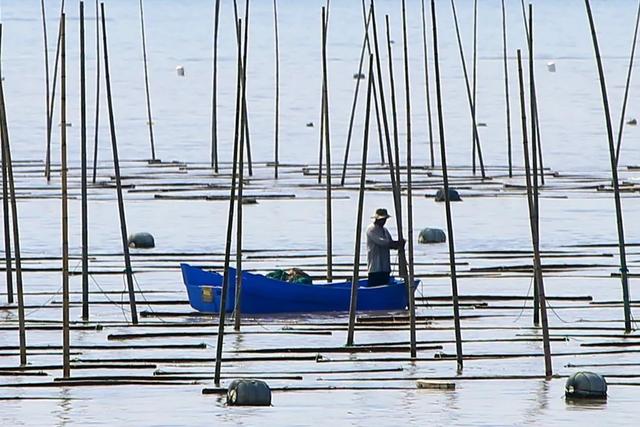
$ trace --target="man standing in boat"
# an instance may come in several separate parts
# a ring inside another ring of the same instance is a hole
[[[387,220],[390,216],[385,208],[378,208],[372,218],[374,223],[369,225],[366,231],[367,240],[368,278],[368,286],[378,286],[388,284],[391,272],[390,253],[390,249],[401,249],[404,245],[404,241],[399,241],[393,240],[389,232],[384,226]]]

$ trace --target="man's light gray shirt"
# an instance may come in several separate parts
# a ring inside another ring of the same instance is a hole
[[[367,240],[368,268],[368,273],[383,272],[391,272],[390,257],[390,247],[393,241],[391,236],[387,229],[383,227],[379,227],[374,224],[370,224],[366,230]]]

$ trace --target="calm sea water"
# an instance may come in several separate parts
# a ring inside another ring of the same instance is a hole
[[[633,424],[639,394],[634,387],[612,387],[607,404],[571,406],[562,399],[564,379],[549,381],[506,381],[460,382],[455,392],[390,391],[386,392],[286,393],[276,395],[272,409],[227,409],[218,398],[201,396],[201,386],[2,390],[2,396],[41,396],[55,400],[2,402],[0,420],[3,425],[257,425],[320,425],[329,423],[357,425],[434,424],[474,425]],[[545,166],[560,171],[608,176],[609,155],[597,76],[584,4],[577,0],[558,1],[535,1],[535,64]],[[157,151],[161,159],[205,163],[210,157],[211,75],[213,1],[146,0],[145,10],[153,117]],[[281,161],[312,164],[317,161],[321,75],[320,28],[321,1],[279,0],[281,71]],[[3,71],[14,159],[43,161],[45,144],[44,57],[39,1],[1,1]],[[138,2],[110,0],[106,4],[114,108],[121,157],[127,160],[149,158]],[[149,230],[157,237],[159,251],[223,250],[226,203],[153,201],[128,194],[127,213],[130,231]],[[486,164],[506,166],[506,150],[500,1],[479,1],[477,120],[488,125],[479,129]],[[330,13],[328,54],[332,153],[336,160],[342,157],[363,32],[360,1],[332,1]],[[274,45],[272,1],[252,1],[248,75],[248,100],[254,160],[261,162],[273,160]],[[530,249],[526,201],[522,198],[469,198],[454,209],[458,250]],[[245,241],[248,248],[324,249],[324,201],[264,202],[245,210]],[[548,250],[575,243],[616,242],[611,195],[578,194],[566,199],[541,200],[542,246]],[[449,1],[437,3],[448,160],[452,165],[470,165],[471,124]],[[593,1],[615,124],[619,117],[637,4],[629,1]],[[235,41],[232,2],[224,0],[221,11],[218,113],[221,160],[230,161],[235,94]],[[415,162],[428,162],[428,146],[420,1],[408,0],[411,97]],[[58,200],[26,200],[20,203],[23,249],[26,255],[60,255]],[[78,5],[67,1],[70,158],[79,163],[78,54]],[[515,165],[522,165],[515,52],[526,48],[520,2],[508,0],[509,63]],[[564,276],[547,279],[548,294],[589,294],[600,300],[619,299],[619,281],[606,278],[618,258],[613,256],[610,269],[594,278]],[[118,252],[120,243],[115,202],[96,198],[91,201],[91,251]],[[381,40],[384,14],[389,14],[400,112],[404,110],[400,1],[376,2]],[[542,374],[540,358],[511,361],[480,361],[468,364],[465,375]],[[511,279],[468,279],[460,281],[461,293],[527,294],[529,278]],[[352,252],[354,193],[349,199],[335,201],[335,252],[345,255]],[[444,210],[419,194],[415,199],[416,227],[444,226]],[[90,112],[95,100],[95,32],[93,4],[88,4],[88,59]],[[178,271],[138,276],[143,289],[182,290]],[[621,165],[640,164],[637,128],[625,125]],[[624,199],[627,241],[640,242],[640,228],[634,220],[640,213],[638,198],[631,195]],[[550,320],[556,325],[592,316],[603,325],[622,316],[620,308],[610,308],[595,315],[579,310]],[[457,2],[467,61],[471,60],[472,1]],[[455,368],[446,363],[403,364],[412,375],[455,375]],[[295,338],[246,337],[237,347],[300,345]],[[55,291],[59,285],[58,275],[26,275],[31,290]],[[46,3],[50,55],[53,62],[59,2]],[[446,261],[446,247],[417,247],[416,258],[427,261]],[[105,114],[101,117],[99,157],[107,162],[111,157]],[[364,103],[360,101],[354,134],[353,160],[359,157]],[[74,342],[103,344],[109,331],[73,334]],[[627,118],[637,117],[640,80],[633,78]],[[373,193],[366,199],[366,210],[391,204],[390,194]],[[431,280],[423,291],[434,296],[448,293],[447,279]],[[405,334],[362,333],[362,341],[406,339]],[[34,332],[29,341],[35,344],[58,344],[58,335]],[[581,362],[637,361],[631,356],[576,358]],[[79,201],[71,201],[71,230],[79,230]],[[96,307],[97,316],[121,320],[121,312]],[[501,347],[502,351],[540,350],[535,343]],[[531,319],[507,319],[491,324],[527,326]],[[450,332],[421,333],[422,339],[451,339]],[[554,359],[557,373],[573,372],[564,366],[572,357]],[[53,160],[59,159],[59,127],[54,125]],[[121,289],[120,279],[99,278],[100,285]],[[48,320],[59,315],[58,311],[30,315]],[[79,250],[79,232],[71,236],[72,251]],[[554,344],[554,349],[579,348],[579,343]],[[492,337],[488,332],[468,332],[467,338]],[[468,351],[487,352],[487,346],[468,345]],[[308,338],[305,345],[326,345],[318,338]],[[15,335],[3,334],[6,344],[17,344]],[[446,271],[445,267],[422,267],[423,272]],[[33,178],[32,185],[45,186],[44,178]],[[177,65],[185,68],[184,78],[175,73]],[[547,71],[548,62],[556,63],[556,73]],[[403,113],[399,118],[401,138],[404,134]],[[632,269],[640,254],[631,252]],[[125,351],[113,351],[113,356],[131,356]],[[57,356],[38,360],[59,363]],[[275,218],[287,228],[271,226]],[[389,384],[412,386],[411,380]],[[341,345],[343,337],[336,335],[334,345]],[[253,262],[254,268],[272,268]],[[622,367],[609,372],[629,372]],[[45,301],[32,296],[33,304]],[[446,308],[432,312],[446,315]]]

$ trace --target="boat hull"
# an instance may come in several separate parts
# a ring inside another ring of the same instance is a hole
[[[289,313],[342,312],[349,310],[351,290],[351,282],[341,282],[313,285],[292,283],[276,280],[260,275],[242,272],[241,311],[246,314]],[[193,308],[203,313],[218,313],[220,309],[223,276],[219,273],[207,271],[187,264],[181,264],[183,279],[187,289],[190,303]],[[394,279],[389,285],[368,287],[366,279],[359,282],[357,311],[363,311],[385,310],[383,311],[404,310],[407,306],[407,292],[403,282]],[[228,294],[225,307],[227,312],[233,312],[235,305],[235,285],[236,269],[229,268]]]

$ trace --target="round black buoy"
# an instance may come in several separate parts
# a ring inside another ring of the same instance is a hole
[[[237,379],[232,381],[227,390],[227,404],[234,406],[271,406],[271,391],[266,382],[254,379]]]
[[[437,243],[442,243],[446,241],[446,235],[444,231],[440,229],[434,228],[426,228],[421,230],[418,236],[418,243],[424,244]]]
[[[134,248],[141,248],[146,249],[155,247],[155,243],[154,238],[150,233],[144,232],[132,234],[128,237],[128,243],[129,247]]]
[[[462,200],[458,192],[454,189],[449,188],[449,199],[453,202],[462,201]],[[437,192],[435,197],[435,201],[438,202],[444,202],[445,200],[445,194],[444,189],[440,188]]]
[[[572,399],[607,399],[607,384],[605,378],[601,375],[591,372],[578,372],[571,375],[567,380],[565,387],[565,397]]]

